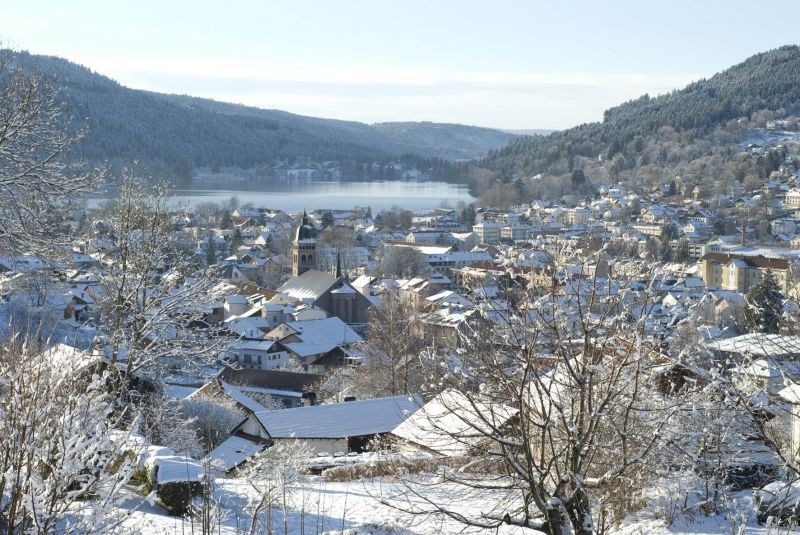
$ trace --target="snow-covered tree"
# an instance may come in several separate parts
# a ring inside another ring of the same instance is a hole
[[[102,361],[62,345],[41,353],[26,341],[4,345],[0,350],[0,485],[0,531],[7,533],[85,533],[117,530],[129,512],[120,505],[128,496],[122,491],[132,471],[133,456],[125,455],[123,438],[136,423],[127,415],[116,414],[108,393],[109,376]]]
[[[205,450],[209,451],[229,437],[232,430],[245,419],[245,414],[237,408],[234,402],[228,398],[219,396],[213,399],[199,398],[190,398],[181,401],[181,413],[193,422],[192,426]]]
[[[111,359],[116,362],[124,361],[126,376],[142,369],[155,370],[175,366],[197,365],[216,360],[227,348],[228,338],[215,336],[206,322],[212,300],[210,293],[217,280],[211,268],[204,269],[199,266],[192,251],[181,248],[175,237],[172,219],[180,207],[166,183],[150,184],[128,172],[118,186],[116,197],[103,207],[104,217],[111,225],[107,236],[113,244],[113,252],[105,261],[101,276],[102,296],[98,302],[104,327],[110,339],[108,351]]]
[[[94,190],[102,177],[102,172],[83,169],[80,163],[69,162],[64,156],[73,145],[82,139],[85,131],[72,125],[54,88],[42,78],[15,64],[13,54],[8,50],[0,51],[0,256],[30,252],[50,255],[54,253],[53,244],[63,233],[63,216],[71,208],[69,200]]]
[[[363,365],[354,371],[355,379],[365,385],[370,385],[375,392],[374,397],[384,394],[410,394],[418,392],[424,375],[417,356],[424,347],[424,341],[418,336],[420,320],[420,309],[404,302],[391,292],[381,297],[379,304],[370,310],[366,333],[366,342],[362,348],[367,357]]]

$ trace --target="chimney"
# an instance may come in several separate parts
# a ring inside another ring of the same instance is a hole
[[[301,395],[302,402],[302,406],[314,406],[316,403],[316,392],[306,392]]]

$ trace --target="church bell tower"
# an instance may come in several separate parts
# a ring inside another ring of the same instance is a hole
[[[295,238],[293,242],[292,272],[295,277],[311,269],[316,268],[316,242],[313,236],[315,231],[308,222],[307,212],[304,210],[302,221],[296,232]]]

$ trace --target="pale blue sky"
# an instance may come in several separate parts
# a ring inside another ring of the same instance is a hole
[[[7,46],[69,58],[131,87],[199,96],[310,115],[363,121],[428,120],[507,128],[563,128],[602,118],[603,109],[647,92],[654,96],[710,75],[757,52],[798,41],[799,0],[763,2],[744,1],[626,1],[605,2],[566,0],[541,1],[405,0],[386,1],[278,0],[213,2],[197,1],[25,1],[0,1],[0,37]]]

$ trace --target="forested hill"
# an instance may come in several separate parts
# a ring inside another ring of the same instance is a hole
[[[399,123],[371,125],[355,122],[322,119],[186,96],[170,95],[131,89],[75,63],[56,57],[6,51],[12,64],[43,75],[52,81],[74,117],[89,127],[86,137],[75,149],[75,154],[94,163],[107,161],[122,164],[135,160],[169,169],[270,166],[277,162],[323,162],[331,160],[362,162],[373,162],[409,153],[426,158],[465,159],[483,156],[491,149],[500,147],[517,136],[496,130],[459,125],[424,123]]]
[[[713,146],[725,141],[718,129],[739,118],[751,119],[753,114],[765,110],[772,110],[784,115],[797,114],[800,109],[800,47],[787,46],[767,52],[758,54],[710,78],[697,81],[680,90],[653,98],[646,95],[606,111],[602,122],[585,124],[544,137],[519,137],[500,149],[492,152],[478,163],[478,167],[491,171],[505,180],[536,175],[565,176],[585,165],[595,169],[599,157],[606,173],[613,179],[624,176],[626,172],[658,164],[667,166],[690,162],[695,156],[681,153],[681,149],[693,144],[702,152],[710,153],[711,148],[696,144],[701,138]],[[676,155],[670,153],[665,140],[679,145]]]

